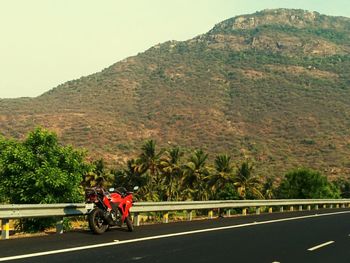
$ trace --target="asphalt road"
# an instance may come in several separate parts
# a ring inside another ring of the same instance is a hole
[[[267,214],[258,216],[250,216],[164,224],[152,225],[137,227],[135,232],[130,233],[121,229],[113,229],[100,236],[94,235],[86,231],[66,233],[62,235],[57,235],[0,241],[0,261],[17,262],[119,262],[145,262],[149,263],[162,262],[170,263],[189,262],[244,262],[256,262],[305,263],[322,262],[333,263],[350,262],[350,209],[345,209],[320,211],[302,212]]]

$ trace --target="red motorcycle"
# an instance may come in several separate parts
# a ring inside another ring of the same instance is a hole
[[[133,192],[127,191],[124,187],[120,187],[115,189],[111,188],[107,191],[100,187],[95,187],[86,189],[86,203],[94,203],[94,208],[89,212],[88,217],[89,226],[92,231],[97,234],[101,234],[105,232],[109,227],[114,226],[121,226],[125,223],[129,232],[133,231],[134,229],[129,211],[132,206],[133,202]],[[139,187],[134,187],[135,192]]]

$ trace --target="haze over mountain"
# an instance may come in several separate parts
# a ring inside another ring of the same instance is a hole
[[[217,24],[207,33],[182,42],[171,41],[154,46],[145,52],[116,63],[98,73],[67,82],[35,98],[0,99],[0,133],[6,137],[23,138],[27,132],[40,125],[56,132],[62,142],[87,149],[93,158],[106,158],[110,164],[122,163],[136,152],[145,139],[155,139],[160,146],[178,145],[188,148],[202,148],[213,156],[218,153],[229,153],[236,161],[248,157],[254,159],[259,173],[263,175],[281,175],[287,170],[300,166],[312,167],[330,176],[350,176],[350,18],[332,17],[302,10],[276,9],[235,17]]]

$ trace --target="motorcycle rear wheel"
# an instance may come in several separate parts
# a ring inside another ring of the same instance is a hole
[[[95,234],[100,234],[104,233],[107,229],[108,227],[108,225],[105,221],[104,216],[104,211],[99,208],[95,208],[89,213],[88,217],[89,227]]]

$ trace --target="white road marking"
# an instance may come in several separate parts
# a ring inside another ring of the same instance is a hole
[[[213,228],[176,233],[160,235],[122,241],[116,242],[115,241],[111,242],[104,243],[71,248],[54,250],[34,253],[26,254],[15,256],[1,257],[0,262],[34,257],[56,254],[91,249],[98,248],[102,247],[113,246],[144,241],[151,240],[173,237],[180,236],[209,232],[231,229],[252,226],[282,222],[287,221],[299,220],[303,219],[328,216],[341,214],[345,214],[350,213],[350,211],[340,211],[342,212],[337,212],[321,214],[287,218],[272,220],[257,222],[235,225]]]
[[[308,251],[313,251],[323,247],[331,244],[335,242],[336,241],[329,241],[321,244],[308,249]]]
[[[132,260],[134,260],[134,261],[143,259],[143,257],[133,257]]]

